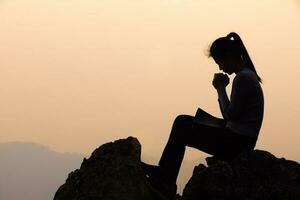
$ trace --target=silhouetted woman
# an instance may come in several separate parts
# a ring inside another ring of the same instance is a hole
[[[179,115],[175,120],[166,146],[159,162],[159,166],[155,166],[142,163],[144,169],[153,185],[170,199],[173,198],[176,192],[176,181],[183,158],[186,146],[193,147],[212,155],[214,155],[222,159],[230,159],[244,150],[249,150],[254,149],[263,120],[264,102],[263,94],[261,86],[261,79],[258,75],[245,47],[239,35],[231,32],[228,36],[219,38],[213,42],[210,48],[210,55],[222,71],[226,73],[215,73],[212,83],[218,94],[218,100],[223,118],[224,126],[212,126],[204,124],[195,123],[195,117],[187,115]],[[229,99],[225,89],[229,82],[229,78],[226,74],[236,73],[236,75],[233,81],[231,95]]]

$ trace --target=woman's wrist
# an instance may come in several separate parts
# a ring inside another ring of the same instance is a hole
[[[222,93],[226,91],[225,87],[218,87],[217,90],[218,93]]]

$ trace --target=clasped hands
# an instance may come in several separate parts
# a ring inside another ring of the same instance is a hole
[[[229,79],[228,75],[221,73],[215,73],[214,76],[212,83],[215,89],[218,90],[226,87],[229,83]]]

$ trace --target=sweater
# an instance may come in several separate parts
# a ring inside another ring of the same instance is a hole
[[[229,101],[225,88],[219,89],[218,92],[218,99],[222,115],[226,121],[226,127],[232,131],[242,135],[247,136],[254,138],[257,138],[262,124],[264,111],[264,101],[263,92],[260,84],[255,73],[251,70],[245,67],[237,73],[233,81],[231,94]]]

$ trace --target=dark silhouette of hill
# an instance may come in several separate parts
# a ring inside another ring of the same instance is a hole
[[[234,199],[241,200],[262,200],[260,199],[271,200],[277,199],[294,200],[300,199],[300,164],[294,161],[288,160],[284,158],[277,158],[269,152],[260,150],[250,150],[242,153],[231,162],[227,162],[218,160],[214,157],[206,157],[207,167],[202,164],[198,165],[194,170],[193,175],[187,184],[183,192],[182,200],[195,200],[202,199],[211,200],[215,199],[226,200],[230,200]]]
[[[300,164],[294,161],[287,160],[283,158],[277,158],[269,152],[260,150],[251,150],[242,153],[229,163],[212,157],[206,159],[208,166],[201,164],[195,167],[193,174],[188,183],[185,187],[182,196],[177,195],[177,199],[186,200],[196,200],[200,199],[211,200],[230,200],[234,199],[243,200],[266,200],[283,199],[296,200],[300,199]],[[141,146],[136,138],[131,137],[119,140],[105,144],[96,149],[88,159],[84,159],[80,168],[70,173],[65,183],[58,190],[55,195],[54,200],[160,200],[167,200],[164,196],[152,187],[144,173],[140,162]]]
[[[48,148],[38,144],[33,143],[13,142],[8,143],[0,143],[0,200],[48,200],[53,199],[54,194],[57,189],[64,181],[64,177],[71,171],[79,167],[83,159],[83,155],[60,153],[49,150]]]

